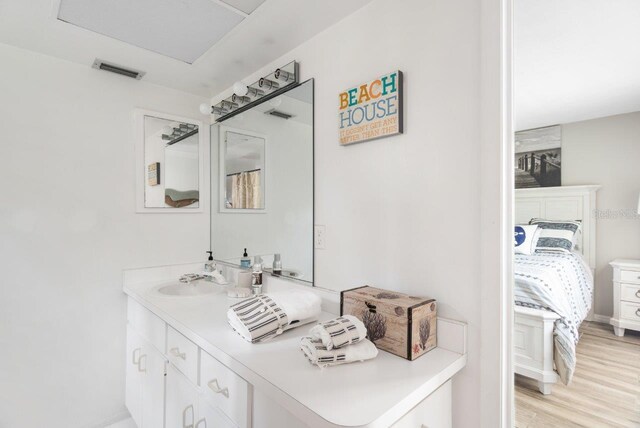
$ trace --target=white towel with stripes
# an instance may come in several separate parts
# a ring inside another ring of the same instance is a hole
[[[367,331],[362,321],[351,315],[344,315],[319,324],[313,327],[310,331],[310,335],[314,338],[320,339],[327,350],[331,350],[358,343],[366,338]]]
[[[264,341],[276,336],[289,329],[316,321],[321,311],[321,299],[316,294],[303,290],[289,290],[287,291],[275,292],[254,296],[231,306],[227,313],[228,322],[235,331],[246,340],[253,343]]]
[[[375,345],[366,338],[358,343],[330,350],[325,347],[321,339],[309,336],[301,337],[301,349],[311,364],[324,368],[324,367],[369,360],[374,358],[378,355],[378,351]]]

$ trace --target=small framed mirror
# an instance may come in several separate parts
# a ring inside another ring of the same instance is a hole
[[[249,131],[220,126],[219,130],[220,152],[219,157],[220,163],[219,167],[220,175],[218,180],[220,184],[219,201],[220,212],[247,213],[266,213],[266,193],[267,189],[266,158],[267,136]]]
[[[205,143],[207,139],[208,127],[203,127],[201,121],[167,114],[137,109],[135,113],[136,132],[137,212],[186,213],[202,212],[207,194],[204,190],[204,173]]]

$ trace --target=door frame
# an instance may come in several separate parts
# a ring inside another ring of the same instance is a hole
[[[480,7],[481,20],[480,61],[481,74],[480,115],[481,144],[479,158],[480,166],[480,269],[481,305],[480,396],[480,426],[505,428],[514,426],[514,412],[515,408],[513,362],[513,231],[514,213],[513,142],[514,135],[513,112],[513,0],[481,0]]]

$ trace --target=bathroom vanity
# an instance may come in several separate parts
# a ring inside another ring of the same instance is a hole
[[[300,348],[300,337],[308,333],[311,325],[297,327],[261,344],[246,343],[227,323],[227,308],[240,300],[228,298],[223,287],[207,283],[184,285],[177,281],[182,274],[202,272],[203,263],[124,271],[124,291],[128,295],[127,334],[126,405],[139,428],[198,428],[399,427],[451,427],[451,378],[466,365],[466,324],[438,318],[437,347],[413,362],[382,351],[374,360],[320,369],[309,363]],[[157,171],[171,172],[171,153],[164,147],[164,157],[155,156],[154,144],[169,139],[175,149],[193,149],[201,166],[187,168],[193,177],[182,176],[188,187],[171,184],[173,190],[185,191],[198,190],[199,204],[164,207],[168,189],[161,191],[158,207],[141,206],[140,213],[168,212],[188,215],[202,208],[203,201],[210,200],[211,251],[229,275],[254,259],[264,267],[264,292],[300,287],[320,295],[324,307],[319,322],[339,315],[339,292],[314,287],[314,178],[313,79],[298,84],[297,67],[267,76],[267,82],[293,75],[276,91],[253,85],[253,93],[265,93],[264,103],[237,93],[237,102],[250,100],[252,105],[234,107],[233,97],[212,108],[228,113],[225,117],[214,114],[215,122],[208,129],[196,121],[176,120],[149,112],[139,118],[139,160],[139,201],[149,202],[167,178]],[[200,143],[205,133],[210,137],[210,157],[206,165],[195,141],[189,147],[181,135],[198,131]],[[210,182],[206,185],[192,173],[201,171],[208,166]],[[143,174],[153,162],[157,163],[150,177]]]
[[[226,320],[226,311],[237,299],[228,299],[222,286],[211,285],[213,292],[194,296],[171,296],[158,293],[159,288],[175,282],[182,273],[200,270],[201,263],[125,271],[123,290],[128,295],[127,338],[126,405],[138,427],[194,428],[357,427],[451,427],[451,378],[466,365],[466,323],[438,318],[437,348],[412,362],[382,351],[375,360],[321,369],[310,364],[299,349],[300,337],[308,332],[310,325],[293,329],[267,342],[252,344],[245,341],[230,328]],[[265,283],[266,290],[300,287],[319,293],[323,300],[321,320],[332,319],[339,300],[339,295],[270,276]]]

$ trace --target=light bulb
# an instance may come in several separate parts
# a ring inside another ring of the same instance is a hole
[[[164,125],[166,126],[163,126],[161,132],[165,135],[172,135],[173,133],[173,127],[168,125]]]
[[[247,85],[246,85],[240,81],[236,81],[233,86],[233,90],[236,95],[243,96],[247,94],[248,93],[248,89]]]
[[[282,101],[283,100],[279,97],[277,97],[269,100],[270,105],[274,107],[277,107],[281,105]]]
[[[211,107],[210,105],[206,103],[202,103],[199,107],[200,112],[204,115],[210,115],[211,113]]]

